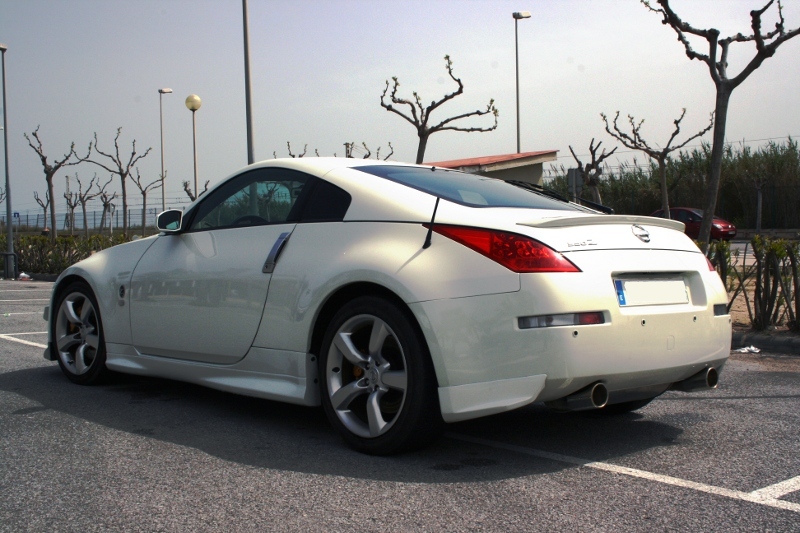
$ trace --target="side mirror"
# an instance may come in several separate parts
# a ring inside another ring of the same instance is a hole
[[[174,233],[181,230],[183,211],[175,209],[171,209],[160,213],[157,218],[157,229],[162,232],[169,233]]]

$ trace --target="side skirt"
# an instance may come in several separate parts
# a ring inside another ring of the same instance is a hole
[[[266,399],[310,406],[320,405],[317,371],[317,358],[314,354],[257,348],[253,347],[242,360],[232,365],[221,365],[158,357],[140,353],[130,345],[107,343],[107,356],[106,365],[110,370],[130,374],[160,377],[196,384],[223,391]]]

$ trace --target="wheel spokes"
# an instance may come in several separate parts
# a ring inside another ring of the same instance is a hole
[[[79,344],[82,342],[79,333],[71,335],[67,335],[57,340],[57,345],[60,352],[65,352],[74,346]]]
[[[80,320],[81,324],[88,327],[90,324],[90,317],[92,317],[94,311],[92,307],[89,302],[85,300],[81,308]]]
[[[338,389],[331,397],[331,403],[335,410],[340,411],[347,410],[354,399],[371,391],[360,381],[354,381]]]
[[[376,437],[382,434],[388,424],[383,417],[380,406],[380,399],[384,392],[379,389],[370,394],[368,399],[366,408],[369,428],[370,437]]]
[[[369,346],[368,348],[370,357],[379,355],[387,338],[391,335],[391,333],[387,325],[382,320],[375,318],[372,325],[369,342]]]
[[[62,306],[63,311],[64,309],[65,316],[71,324],[80,325],[82,324],[82,321],[75,311],[74,306],[76,302],[72,300],[67,299]]]
[[[366,362],[366,358],[353,343],[350,332],[339,332],[334,339],[334,344],[336,347],[347,360],[354,365],[359,365]]]
[[[76,351],[74,357],[74,363],[77,374],[82,374],[87,370],[89,365],[86,364],[85,357],[87,346],[86,344],[82,344]]]
[[[384,385],[389,388],[405,392],[407,385],[407,375],[405,370],[399,370],[395,371],[386,371],[382,373],[381,380]]]
[[[87,334],[85,338],[85,340],[86,344],[95,350],[98,350],[99,346],[99,336],[95,334]]]

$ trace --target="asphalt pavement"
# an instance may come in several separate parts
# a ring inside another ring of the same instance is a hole
[[[559,415],[537,404],[500,415],[451,425],[444,437],[425,450],[388,458],[363,456],[345,447],[318,409],[242,397],[168,380],[118,375],[102,386],[86,387],[70,384],[56,364],[42,359],[46,323],[40,318],[51,284],[0,281],[0,532],[47,531],[381,531],[800,531],[800,357],[772,352],[733,355],[722,372],[719,389],[692,394],[669,392],[636,413],[611,418],[595,413]]]

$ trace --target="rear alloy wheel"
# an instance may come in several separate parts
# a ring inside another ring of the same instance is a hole
[[[379,455],[387,455],[419,447],[428,443],[437,435],[441,422],[435,378],[427,347],[421,335],[403,311],[388,301],[374,297],[363,297],[347,303],[331,321],[324,339],[320,367],[324,373],[322,384],[322,401],[329,420],[353,448],[364,453]]]
[[[105,366],[106,354],[102,326],[97,304],[91,288],[85,282],[76,282],[67,287],[58,302],[54,326],[54,342],[58,362],[65,375],[73,382],[86,385],[96,383],[102,380],[108,372]]]

